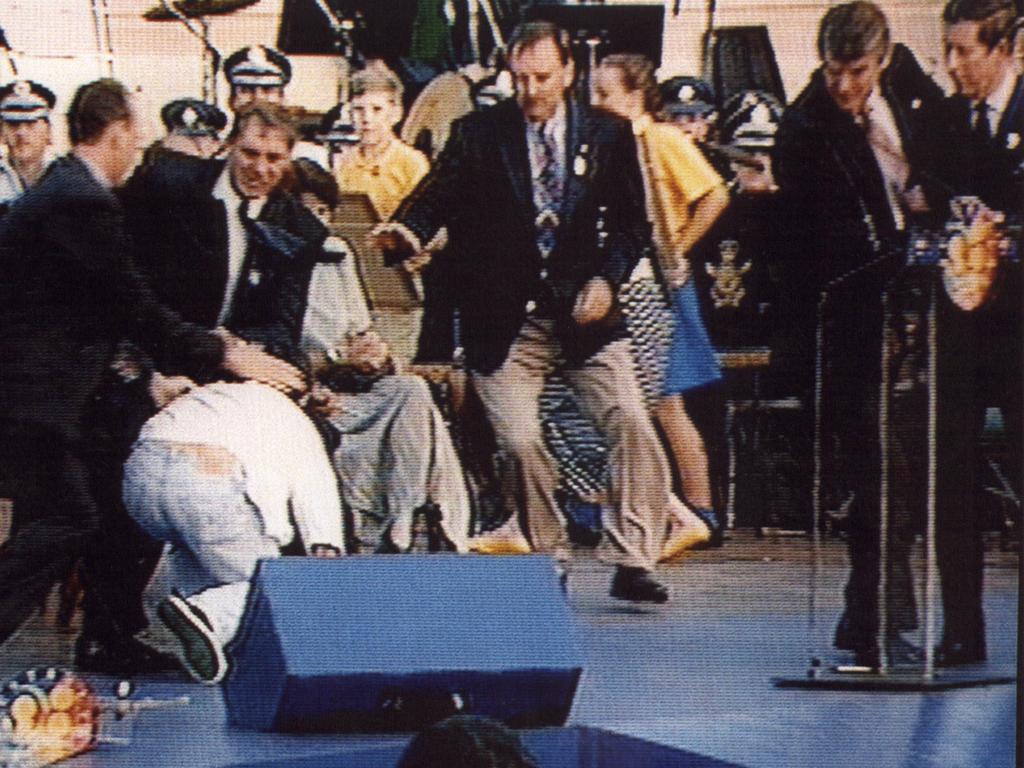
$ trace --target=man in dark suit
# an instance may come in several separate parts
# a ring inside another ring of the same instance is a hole
[[[244,378],[253,377],[295,388],[303,386],[298,371],[223,332],[214,334],[187,323],[158,303],[132,265],[121,206],[111,190],[123,181],[134,165],[138,136],[127,90],[114,80],[100,80],[78,89],[68,113],[72,153],[56,161],[42,181],[16,202],[0,226],[0,467],[0,495],[13,499],[14,522],[12,537],[0,547],[0,642],[15,630],[52,586],[81,556],[95,560],[107,531],[93,494],[96,459],[86,416],[119,340],[127,337],[155,356],[163,370],[207,378],[222,368]],[[154,666],[154,652],[129,636],[114,639],[101,651],[106,660],[119,659],[122,672]],[[98,605],[110,602],[97,593]]]
[[[887,20],[872,2],[853,2],[831,7],[819,25],[818,48],[822,66],[784,114],[777,136],[773,159],[790,247],[780,256],[782,315],[790,330],[789,366],[800,378],[809,403],[814,384],[814,333],[819,295],[826,290],[824,405],[828,423],[839,437],[840,449],[835,469],[843,494],[853,493],[849,516],[850,577],[846,590],[846,612],[836,635],[836,646],[854,651],[859,662],[873,667],[879,665],[880,467],[879,393],[882,376],[882,296],[894,271],[898,271],[908,225],[927,211],[930,191],[927,172],[929,133],[941,107],[942,93],[902,46],[890,47]],[[894,523],[888,532],[887,646],[897,662],[911,654],[898,632],[917,626],[907,553],[912,537],[906,517],[908,501],[890,495]],[[897,430],[888,447],[895,461],[900,461],[900,436]]]
[[[1022,385],[1021,264],[998,263],[983,290],[964,290],[962,282],[946,274],[948,294],[939,298],[939,363],[938,524],[937,553],[942,583],[944,630],[937,661],[946,666],[979,662],[987,658],[982,604],[984,520],[977,502],[979,450],[987,406],[1001,409],[1008,454],[1004,467],[1015,494],[1021,495]],[[1017,13],[1012,0],[949,0],[943,11],[943,39],[947,68],[958,92],[949,99],[952,157],[944,169],[956,194],[978,196],[989,208],[1004,213],[1008,224],[1024,223],[1024,80],[1015,70],[1011,37]]]
[[[660,552],[671,499],[668,467],[638,390],[614,296],[650,239],[635,146],[629,124],[567,99],[574,73],[566,32],[547,22],[530,22],[519,27],[510,41],[510,64],[517,97],[459,120],[433,169],[379,233],[381,245],[411,266],[422,265],[437,248],[445,227],[449,244],[442,258],[450,259],[467,367],[498,440],[514,460],[526,533],[534,550],[563,553],[567,545],[563,517],[554,497],[559,478],[554,460],[545,446],[538,411],[538,400],[545,375],[564,359],[566,376],[579,395],[582,406],[610,441],[613,508],[605,520],[612,560],[618,565],[611,595],[621,599],[664,602],[668,592],[650,576]]]
[[[282,188],[291,164],[291,151],[297,137],[294,124],[282,106],[260,101],[240,109],[228,141],[228,155],[222,160],[185,157],[164,158],[140,169],[125,188],[123,198],[138,254],[137,260],[159,298],[191,322],[208,328],[223,327],[274,355],[301,367],[306,364],[299,342],[313,266],[322,256],[327,230],[296,198]]]

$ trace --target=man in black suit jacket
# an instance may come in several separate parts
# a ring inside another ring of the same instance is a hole
[[[77,558],[94,554],[103,524],[92,489],[96,456],[84,421],[119,340],[127,337],[155,356],[163,370],[206,378],[222,367],[243,378],[256,377],[294,388],[303,385],[298,372],[224,333],[214,334],[188,323],[158,303],[132,264],[122,209],[111,190],[124,179],[134,164],[138,136],[126,89],[114,80],[101,80],[79,88],[68,113],[72,153],[56,161],[43,180],[13,206],[0,227],[0,493],[14,500],[12,537],[0,547],[0,642],[8,637]],[[136,642],[124,637],[117,653],[128,663],[153,660]]]
[[[942,92],[921,70],[906,47],[890,47],[887,20],[872,2],[852,2],[832,7],[822,19],[817,43],[823,64],[782,117],[773,159],[790,246],[782,256],[782,316],[790,327],[792,360],[787,362],[799,376],[809,405],[813,385],[816,315],[819,295],[826,290],[824,409],[841,445],[835,468],[843,493],[854,493],[849,515],[851,574],[846,590],[846,613],[835,638],[838,647],[853,650],[861,663],[876,667],[880,661],[878,608],[880,492],[879,390],[881,381],[882,295],[901,262],[907,226],[926,212],[931,191],[927,172],[931,131],[941,108]],[[886,644],[900,657],[906,648],[898,632],[917,626],[907,557],[912,535],[906,520],[907,500],[891,497],[896,524],[889,530]],[[889,442],[892,455],[900,462],[899,433]]]
[[[124,189],[123,198],[137,251],[137,261],[159,298],[189,321],[208,328],[223,327],[247,341],[262,345],[265,350],[300,367],[306,364],[299,345],[313,265],[322,258],[326,229],[296,197],[283,190],[283,181],[291,163],[291,149],[297,139],[294,124],[282,106],[261,101],[241,108],[228,141],[228,157],[222,161],[187,157],[166,157],[140,169]]]
[[[985,291],[966,291],[947,273],[948,294],[940,297],[939,337],[938,552],[945,621],[938,663],[948,665],[978,662],[986,658],[985,628],[982,609],[984,520],[977,502],[979,450],[987,407],[997,406],[1002,414],[1007,447],[1006,475],[1019,498],[1021,491],[1022,396],[1021,275],[1020,263],[999,263]],[[978,196],[989,208],[1004,213],[1009,224],[1024,224],[1024,79],[1015,70],[1011,38],[1016,12],[1012,0],[949,0],[943,11],[943,40],[948,70],[958,92],[949,99],[949,146],[957,148],[945,168],[950,185],[957,194]]]
[[[668,593],[649,576],[659,555],[671,496],[667,464],[638,392],[614,295],[650,240],[634,141],[628,124],[567,99],[574,72],[566,32],[544,21],[523,24],[512,37],[510,63],[518,97],[459,120],[433,169],[380,232],[381,244],[416,267],[438,249],[443,227],[450,246],[443,252],[453,277],[467,366],[499,441],[515,460],[527,533],[533,548],[554,553],[566,548],[564,522],[554,496],[558,480],[555,462],[545,447],[537,410],[543,378],[564,357],[567,377],[580,396],[583,407],[609,439],[613,479],[613,511],[605,522],[617,568],[612,594],[619,598],[663,602]]]

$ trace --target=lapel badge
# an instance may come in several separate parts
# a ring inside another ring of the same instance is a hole
[[[1019,133],[1015,132],[1007,133],[1006,141],[1006,145],[1007,149],[1012,150],[1016,149],[1020,145],[1021,141],[1021,137]]]
[[[250,269],[248,276],[248,282],[250,286],[255,287],[259,286],[262,281],[262,272],[257,269]]]
[[[922,105],[922,100],[919,98],[914,98],[911,102],[911,108],[915,110],[919,109]]]
[[[586,144],[581,144],[578,154],[575,156],[573,164],[573,172],[575,176],[580,177],[584,176],[587,172],[588,167],[587,158],[589,151],[589,146]]]

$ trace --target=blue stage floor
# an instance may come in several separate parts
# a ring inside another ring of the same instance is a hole
[[[750,768],[1013,768],[1017,686],[1007,685],[927,693],[844,692],[774,688],[772,676],[803,674],[808,662],[807,579],[808,544],[804,539],[756,539],[740,533],[722,550],[697,553],[663,571],[674,595],[668,606],[639,610],[617,604],[606,595],[610,570],[583,554],[570,575],[570,598],[582,628],[586,668],[570,722],[636,736],[716,760],[691,765],[719,765],[718,760]],[[372,765],[390,766],[405,737],[345,737],[260,734],[227,729],[220,692],[168,678],[140,680],[138,696],[169,697],[189,694],[191,706],[139,716],[129,746],[104,745],[93,753],[64,763],[70,768],[107,767],[274,765],[332,766],[353,764],[357,751]],[[988,554],[985,587],[990,671],[1015,672],[1017,662],[1018,556],[993,550]],[[0,673],[7,675],[31,664],[67,664],[73,636],[53,630],[49,619],[36,619],[0,650]],[[846,569],[843,543],[831,540],[826,546],[819,593],[819,648],[827,663],[848,660],[825,643],[841,607],[841,591]]]

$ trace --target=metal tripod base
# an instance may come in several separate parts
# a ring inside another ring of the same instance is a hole
[[[782,676],[772,678],[773,685],[780,688],[791,688],[848,691],[911,692],[931,692],[1014,683],[1017,671],[1012,667],[992,666],[983,664],[937,670],[929,679],[922,668],[902,667],[882,672],[878,670],[854,671],[838,671],[836,667],[813,669],[802,676]]]

